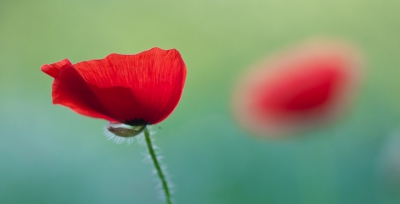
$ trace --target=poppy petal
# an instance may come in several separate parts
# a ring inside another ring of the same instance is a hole
[[[260,101],[258,108],[268,111],[283,114],[296,114],[309,111],[315,109],[326,107],[327,103],[335,94],[338,85],[343,81],[346,76],[346,72],[340,67],[345,66],[343,63],[339,63],[328,58],[321,58],[317,59],[311,58],[304,63],[300,62],[292,66],[297,66],[296,70],[290,73],[285,73],[285,75],[277,77],[276,82],[268,84],[264,90],[259,93]]]
[[[62,60],[62,61],[51,64],[46,64],[41,67],[41,70],[50,76],[53,76],[51,77],[56,78],[61,71],[62,70],[72,66],[72,63],[67,59]]]
[[[238,86],[234,96],[234,109],[236,117],[239,123],[252,132],[258,135],[268,135],[272,136],[285,135],[308,129],[331,121],[341,114],[349,105],[356,93],[361,75],[359,54],[351,47],[343,43],[318,41],[305,44],[292,50],[277,54],[249,71]]]
[[[52,92],[53,104],[59,104],[70,108],[74,111],[80,114],[91,117],[96,118],[100,118],[111,121],[117,121],[109,116],[106,110],[102,107],[97,98],[90,89],[88,85],[84,79],[80,75],[78,71],[74,67],[70,67],[63,70],[56,78],[53,83],[53,90]]]
[[[97,60],[84,61],[74,65],[70,69],[66,69],[61,72],[55,80],[53,87],[53,99],[54,103],[58,103],[69,107],[79,113],[90,117],[101,118],[115,122],[120,122],[133,125],[154,124],[162,121],[174,110],[181,97],[186,76],[186,67],[178,51],[174,49],[168,50],[163,50],[159,48],[154,48],[135,55],[128,55],[112,54],[103,59]]]

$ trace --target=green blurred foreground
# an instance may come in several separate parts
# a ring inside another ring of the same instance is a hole
[[[144,148],[136,143],[129,146],[115,144],[106,140],[102,132],[106,122],[77,115],[66,108],[51,105],[51,78],[40,72],[40,65],[68,58],[73,62],[104,57],[110,53],[135,53],[157,46],[164,48],[178,48],[188,66],[188,77],[182,100],[175,111],[166,121],[159,125],[156,143],[161,147],[176,187],[175,203],[208,204],[255,203],[350,203],[400,203],[400,163],[398,154],[400,133],[396,132],[399,127],[400,99],[399,95],[400,37],[400,1],[373,2],[340,0],[333,2],[310,0],[298,2],[268,1],[183,1],[166,2],[134,1],[9,1],[0,1],[0,203],[164,203],[158,199],[151,164],[142,163]],[[314,36],[340,37],[359,45],[365,53],[367,73],[359,102],[343,119],[331,126],[285,140],[270,140],[253,137],[237,127],[230,113],[231,90],[241,72],[258,60],[269,54]]]

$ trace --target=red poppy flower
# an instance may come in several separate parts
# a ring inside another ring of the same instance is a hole
[[[359,58],[355,51],[345,44],[322,42],[304,44],[288,52],[281,53],[252,69],[239,85],[234,98],[234,111],[239,123],[252,132],[259,135],[284,135],[312,127],[331,120],[341,113],[348,105],[355,93],[360,76],[359,63]]]
[[[180,99],[183,89],[186,76],[186,66],[179,52],[175,49],[167,50],[163,50],[159,48],[152,48],[152,49],[133,55],[110,54],[104,59],[85,61],[73,64],[67,59],[51,64],[47,64],[42,66],[41,70],[54,78],[52,92],[53,104],[60,104],[68,107],[80,114],[91,117],[104,119],[116,123],[123,123],[132,126],[143,126],[149,124],[155,124],[160,122],[170,115],[177,105]]]

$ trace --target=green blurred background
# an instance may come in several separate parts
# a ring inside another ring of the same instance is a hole
[[[231,1],[226,0],[190,1],[80,1],[76,0],[62,1],[46,0],[22,1],[0,0],[0,203],[164,203],[158,199],[151,164],[142,163],[145,148],[135,143],[129,146],[114,144],[103,135],[104,121],[83,117],[61,106],[53,106],[51,102],[51,78],[40,71],[41,65],[68,58],[74,63],[84,60],[102,58],[113,52],[128,54],[140,52],[155,46],[163,48],[178,48],[187,64],[188,76],[182,100],[172,115],[157,127],[156,142],[162,149],[176,188],[175,201],[182,204],[281,203],[398,203],[400,191],[387,172],[388,167],[399,177],[400,167],[392,164],[396,161],[400,163],[400,151],[388,158],[387,153],[400,148],[400,142],[387,148],[400,123],[399,70],[400,62],[400,1],[339,0],[335,1],[310,0],[298,1],[265,0]],[[256,61],[282,48],[290,46],[314,36],[339,37],[358,45],[364,51],[367,74],[357,104],[344,118],[330,126],[284,140],[270,140],[253,137],[237,127],[230,113],[230,96],[239,74]]]

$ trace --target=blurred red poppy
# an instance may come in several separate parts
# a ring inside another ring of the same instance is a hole
[[[184,86],[186,75],[186,66],[179,52],[175,49],[167,50],[163,50],[159,48],[152,48],[152,49],[133,55],[110,54],[105,59],[85,61],[73,64],[67,59],[51,64],[47,64],[42,66],[41,70],[54,78],[52,92],[53,104],[60,104],[68,107],[80,114],[91,117],[104,119],[115,123],[119,122],[133,126],[143,126],[149,124],[155,124],[160,122],[170,115],[177,105],[181,97]]]
[[[348,106],[356,92],[360,76],[359,55],[350,47],[341,43],[327,42],[313,42],[301,46],[287,52],[281,53],[250,70],[241,82],[235,92],[234,101],[234,109],[237,120],[246,128],[256,134],[274,136],[290,134],[319,125],[331,120],[343,112]]]

